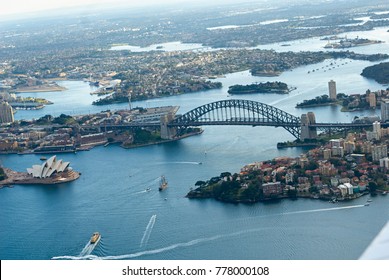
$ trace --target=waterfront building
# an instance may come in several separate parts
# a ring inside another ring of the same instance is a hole
[[[331,79],[328,83],[329,91],[329,96],[331,100],[336,100],[337,93],[336,88],[336,82],[332,80]]]
[[[387,145],[385,144],[381,144],[383,145],[373,145],[371,149],[372,156],[372,160],[374,161],[378,161],[383,158],[387,157],[388,153],[387,152]]]
[[[371,92],[368,95],[368,100],[370,108],[376,108],[376,97],[375,93]]]
[[[159,124],[161,121],[161,117],[164,116],[168,115],[169,113],[175,115],[179,108],[178,106],[163,106],[165,107],[146,108],[148,109],[139,110],[139,112],[134,112],[133,118],[133,122],[140,123],[154,123]]]
[[[13,123],[14,121],[14,114],[11,104],[10,106],[8,102],[2,102],[0,105],[0,123]]]
[[[367,187],[367,182],[363,181],[361,181],[361,183],[360,181],[358,185],[359,187],[360,192],[361,191],[365,191]]]
[[[385,121],[389,120],[389,99],[382,99],[381,104],[381,121],[383,122],[387,122]]]
[[[33,165],[32,168],[27,168],[27,172],[35,178],[47,178],[52,176],[53,174],[63,172],[68,169],[70,162],[63,162],[62,160],[58,160],[57,161],[56,156],[53,156],[47,160],[41,165]]]
[[[349,195],[353,195],[354,193],[354,189],[353,185],[352,185],[349,183],[345,183],[343,184],[342,184],[337,187],[340,191],[343,198],[344,197]]]
[[[272,182],[270,183],[266,183],[262,185],[262,188],[264,196],[279,195],[283,193],[283,190],[280,182]]]

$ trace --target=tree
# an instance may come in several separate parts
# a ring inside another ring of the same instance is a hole
[[[52,115],[47,114],[47,115],[44,116],[40,118],[35,122],[38,124],[49,124],[53,119]]]
[[[195,186],[203,186],[207,183],[204,181],[197,181],[195,184]]]
[[[375,182],[369,182],[368,186],[371,193],[375,193],[377,189],[378,186],[377,185]]]

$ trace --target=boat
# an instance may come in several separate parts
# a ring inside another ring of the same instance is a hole
[[[159,187],[159,191],[161,191],[167,188],[168,183],[167,183],[166,179],[162,174],[160,181]]]
[[[41,161],[46,160],[47,160],[47,158],[43,156],[39,158],[41,159],[39,160],[43,160]]]
[[[382,195],[387,195],[387,193],[388,192],[384,191],[383,190]]]
[[[365,206],[369,206],[371,204],[367,203],[365,204],[363,205]]]
[[[373,201],[370,199],[368,199],[367,202],[369,202],[369,203]]]
[[[100,232],[96,232],[94,233],[93,234],[90,240],[91,245],[92,244],[94,244],[98,242],[101,236],[99,233]]]
[[[146,192],[152,191],[151,190],[151,188],[146,188]]]

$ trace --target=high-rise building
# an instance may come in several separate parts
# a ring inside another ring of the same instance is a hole
[[[14,116],[12,107],[7,103],[9,102],[2,102],[0,105],[0,123],[10,123],[14,122]]]
[[[329,92],[329,96],[331,100],[336,100],[337,93],[336,88],[336,82],[332,80],[328,82]]]
[[[370,92],[368,96],[368,99],[369,105],[371,108],[375,108],[376,106],[376,97],[375,93],[371,92]]]
[[[381,104],[381,121],[384,122],[388,120],[389,120],[389,99],[382,99]]]
[[[380,122],[377,121],[373,123],[373,133],[374,133],[377,140],[380,140],[381,136],[381,126]]]
[[[371,149],[372,157],[373,161],[379,161],[379,160],[388,156],[386,143],[381,145],[373,145]]]

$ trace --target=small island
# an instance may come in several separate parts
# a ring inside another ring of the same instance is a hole
[[[286,83],[275,81],[277,82],[256,83],[248,85],[239,85],[237,84],[229,87],[228,93],[231,94],[246,94],[267,93],[287,94],[291,91]]]
[[[364,38],[362,38],[356,37],[358,38],[350,39],[346,38],[342,38],[337,42],[331,42],[333,43],[328,42],[324,47],[325,48],[339,49],[350,48],[360,46],[383,43],[382,41],[376,40],[372,40]],[[340,39],[336,37],[332,37],[332,38],[336,38],[335,40]],[[327,37],[329,41],[331,39]]]

